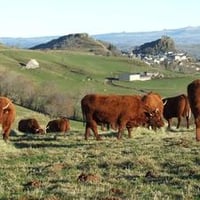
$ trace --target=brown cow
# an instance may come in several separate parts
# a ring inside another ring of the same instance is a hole
[[[46,127],[46,131],[47,133],[54,132],[63,132],[65,136],[66,134],[70,129],[70,123],[68,119],[64,117],[62,117],[62,118],[49,121]]]
[[[196,140],[199,141],[200,141],[200,79],[197,79],[190,83],[187,87],[188,99],[190,104],[191,110],[193,114],[196,128]]]
[[[145,124],[152,125],[160,127],[160,124],[164,124],[162,120],[155,115],[156,111],[145,105],[146,104],[142,101],[139,95],[130,96],[132,95],[107,95],[89,94],[84,97],[81,101],[81,106],[84,120],[86,120],[85,139],[87,139],[90,134],[90,129],[93,131],[96,138],[99,141],[100,137],[97,130],[97,124],[103,123],[106,124],[110,124],[114,127],[118,127],[118,134],[117,138],[120,139],[123,130],[126,126],[129,130],[133,127],[143,126]],[[130,138],[130,133],[129,136]]]
[[[0,97],[0,122],[2,125],[2,132],[4,141],[6,141],[8,140],[11,129],[11,127],[15,119],[16,114],[16,110],[14,105],[10,99],[6,97]]]
[[[150,123],[153,130],[156,130],[157,127],[160,128],[163,126],[164,126],[163,117],[163,111],[164,107],[163,103],[162,98],[160,95],[160,94],[154,92],[150,92],[146,94],[141,98],[141,99],[147,107],[149,107],[155,111],[155,116],[160,120],[156,121],[155,120],[156,124],[155,125],[153,121]],[[160,124],[157,123],[160,122]]]
[[[172,128],[171,127],[172,118],[178,118],[177,129],[180,127],[181,119],[182,117],[186,118],[187,128],[189,128],[190,109],[189,102],[187,96],[184,94],[182,94],[177,96],[166,98],[163,99],[164,107],[163,115],[166,120],[167,120],[168,124],[168,129]]]
[[[18,124],[18,130],[25,133],[39,134],[43,134],[45,133],[44,129],[41,128],[38,122],[35,118],[30,118],[26,119],[21,119]]]

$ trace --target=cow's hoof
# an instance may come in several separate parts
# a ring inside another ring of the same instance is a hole
[[[101,141],[103,139],[101,137],[97,137],[96,139],[97,141]]]

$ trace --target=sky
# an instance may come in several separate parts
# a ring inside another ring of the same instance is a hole
[[[189,26],[200,26],[200,0],[118,0],[0,0],[0,37],[30,37],[53,36],[60,36],[75,33],[88,33],[89,35],[119,32],[136,32],[157,31],[165,29],[172,29],[181,28]]]

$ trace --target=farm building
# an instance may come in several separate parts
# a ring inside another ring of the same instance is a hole
[[[151,79],[151,75],[145,72],[143,73],[124,73],[119,75],[119,80],[122,81],[134,81],[138,80],[143,81],[149,80]]]

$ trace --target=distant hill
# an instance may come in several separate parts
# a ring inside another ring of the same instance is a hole
[[[58,38],[60,36],[46,36],[42,37],[36,37],[24,38],[18,37],[20,38],[16,37],[18,38],[12,37],[0,37],[0,43],[1,43],[7,46],[21,48],[29,48],[37,45],[43,43],[45,43],[51,40]]]
[[[176,52],[175,44],[172,38],[168,37],[169,36],[164,36],[160,39],[158,39],[156,40],[151,42],[145,43],[142,45],[136,48],[135,48],[133,52],[136,54],[146,54],[157,55],[161,53],[172,52]]]
[[[66,35],[50,41],[46,43],[40,44],[30,48],[30,49],[34,50],[36,49],[40,49],[63,50],[74,50],[91,52],[95,54],[106,55],[116,55],[120,53],[115,46],[111,44],[106,42],[102,42],[91,37],[86,33],[79,33],[75,34],[72,34]]]
[[[122,50],[131,50],[137,46],[139,46],[145,43],[156,40],[162,37],[163,36],[167,36],[171,37],[174,41],[177,47],[184,50],[193,55],[199,56],[200,58],[200,26],[196,27],[187,27],[176,29],[165,29],[160,31],[142,32],[127,32],[115,33],[111,33],[92,35],[91,37],[96,39],[110,43]],[[21,38],[12,38],[0,37],[0,43],[9,46],[21,48],[30,48],[37,45],[49,42],[50,41],[58,38],[62,36],[48,36],[47,37],[43,37]],[[195,48],[192,47],[195,46]]]
[[[153,41],[164,36],[168,36],[170,37],[174,40],[176,44],[181,45],[186,45],[200,44],[200,26],[198,27],[188,27],[177,29],[167,29],[159,31],[145,32],[130,32],[126,33],[126,32],[117,33],[113,33],[94,35],[93,37],[97,39],[110,42],[115,45],[121,49],[125,49],[132,48],[136,46],[139,46],[143,44],[148,42]]]
[[[93,37],[100,40],[107,41],[118,47],[119,49],[127,51],[132,51],[136,46],[140,46],[146,43],[157,40],[163,36],[168,36],[172,38],[174,40],[176,48],[182,50],[195,57],[199,59],[200,59],[200,26],[196,27],[187,27],[176,29],[165,29],[160,31],[144,32],[129,32],[113,33],[94,35]]]
[[[200,26],[196,27],[187,27],[176,29],[165,29],[160,31],[142,32],[126,32],[114,33],[98,34],[90,36],[96,39],[102,41],[106,41],[115,45],[119,48],[123,49],[126,48],[130,48],[144,44],[144,43],[152,41],[162,37],[164,35],[166,35],[170,37],[174,40],[176,44],[181,45],[183,45],[200,44]],[[2,43],[8,46],[13,46],[21,48],[29,48],[40,44],[45,43],[58,38],[62,36],[47,36],[45,37],[39,37],[23,38],[1,37],[0,38],[0,43]]]

